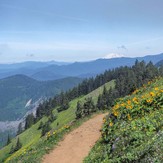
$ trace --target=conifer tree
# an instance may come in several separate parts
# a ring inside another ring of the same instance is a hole
[[[114,98],[115,100],[116,96],[114,96],[113,92],[113,88],[111,86],[108,92],[107,105],[108,109],[110,106],[111,108],[114,103]]]
[[[99,110],[103,110],[102,109],[104,106],[102,95],[100,94],[98,97],[97,103],[97,107]]]
[[[162,64],[159,68],[159,75],[162,76],[163,76],[163,66]]]
[[[8,133],[7,144],[5,145],[7,145],[11,143],[11,139],[9,134]]]
[[[41,135],[43,136],[48,132],[52,129],[51,128],[49,122],[47,121],[42,128],[42,134]]]
[[[87,98],[86,101],[83,106],[83,114],[84,116],[91,115],[89,114],[96,111],[96,109],[91,97],[89,98]]]
[[[34,123],[35,122],[35,118],[33,114],[29,114],[26,118],[25,127],[25,129],[27,129],[31,127]]]
[[[57,119],[57,118],[51,111],[51,114],[49,118],[49,122],[51,123]]]
[[[14,150],[14,146],[12,144],[9,154],[11,154],[15,152]]]
[[[82,109],[83,109],[82,105],[80,101],[78,101],[77,104],[76,113],[75,111],[76,117],[76,119],[78,119],[82,117]]]
[[[19,137],[18,137],[15,148],[14,147],[14,151],[18,151],[22,146],[21,142],[20,141]]]
[[[44,125],[42,121],[41,121],[39,125],[38,130],[42,129],[42,128]]]
[[[19,123],[17,134],[18,135],[22,133],[23,132],[22,123]]]
[[[102,100],[101,105],[102,103],[101,109],[103,109],[103,110],[107,108],[107,103],[108,93],[106,87],[107,86],[104,86],[102,96]]]

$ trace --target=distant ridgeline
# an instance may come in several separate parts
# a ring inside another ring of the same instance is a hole
[[[163,66],[163,58],[162,60],[156,63],[156,66],[159,67]]]
[[[114,104],[114,100],[117,98],[122,97],[129,94],[135,90],[135,89],[140,87],[145,83],[159,76],[163,76],[163,67],[156,68],[150,61],[147,65],[144,61],[140,62],[136,61],[135,63],[136,64],[131,67],[126,67],[128,66],[117,68],[112,70],[106,71],[102,74],[98,75],[94,78],[85,79],[85,80],[76,87],[64,93],[63,92],[60,94],[55,96],[55,97],[45,101],[41,104],[38,107],[36,113],[36,117],[29,115],[26,119],[26,124],[30,124],[26,129],[30,127],[33,123],[35,123],[44,116],[48,116],[52,115],[52,110],[57,106],[58,113],[59,112],[68,109],[70,101],[76,98],[87,94],[106,83],[112,80],[115,80],[115,88],[110,88],[110,89],[107,93],[105,89],[102,95],[99,96],[98,101],[96,108],[92,110],[95,111],[99,109],[104,109],[110,107]],[[88,111],[81,111],[85,107],[79,107],[81,108],[77,108],[76,114],[78,118],[82,117],[91,113],[88,109]],[[91,105],[91,99],[88,99],[87,103]],[[32,122],[27,122],[30,120]],[[28,118],[31,117],[33,118]]]

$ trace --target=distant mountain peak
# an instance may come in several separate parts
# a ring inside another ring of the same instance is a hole
[[[105,59],[118,58],[124,57],[124,55],[123,54],[111,53],[107,55],[103,58]]]

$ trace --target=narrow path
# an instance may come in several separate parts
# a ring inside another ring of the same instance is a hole
[[[81,163],[84,158],[89,154],[89,152],[93,146],[94,146],[96,141],[100,138],[100,131],[102,124],[103,119],[106,114],[101,114],[92,118],[84,123],[79,127],[68,134],[65,137],[63,141],[59,142],[58,146],[52,151],[48,154],[44,156],[43,161],[43,163]]]

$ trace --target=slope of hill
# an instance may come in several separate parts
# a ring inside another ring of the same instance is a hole
[[[129,162],[138,162],[142,163],[147,162],[163,162],[162,152],[163,150],[163,77],[153,82],[148,82],[148,84],[143,86],[141,89],[137,90],[131,95],[119,100],[109,112],[108,116],[103,120],[102,137],[99,141],[93,148],[89,155],[85,160],[84,163],[97,162]]]
[[[155,64],[157,67],[163,66],[163,59],[161,60]]]
[[[99,94],[101,94],[104,87],[104,85],[85,96],[81,97],[80,97],[71,101],[69,109],[66,110],[58,113],[56,109],[53,112],[54,115],[57,116],[57,120],[51,123],[52,131],[48,133],[47,137],[41,137],[40,139],[41,133],[41,132],[38,128],[40,124],[41,121],[45,123],[48,119],[47,117],[43,117],[40,121],[35,124],[30,128],[21,134],[19,136],[21,143],[22,141],[23,146],[21,149],[13,154],[9,154],[11,148],[16,142],[17,138],[13,139],[11,144],[10,144],[2,149],[1,148],[0,155],[0,162],[6,160],[6,162],[17,162],[18,160],[22,160],[24,162],[39,162],[42,155],[45,154],[48,149],[53,147],[61,137],[63,133],[64,132],[70,128],[66,125],[74,121],[76,116],[75,117],[76,106],[79,99],[81,102],[85,102],[85,98],[92,97],[93,95],[93,101],[96,102],[98,98]],[[114,80],[110,82],[105,84],[107,90],[108,89],[112,86],[113,88],[114,86]],[[52,139],[49,138],[51,137]]]
[[[25,107],[27,103],[30,100],[32,104],[41,98],[47,98],[55,95],[61,92],[69,89],[75,86],[80,82],[83,81],[79,78],[71,77],[53,81],[49,81],[41,82],[28,77],[24,75],[17,75],[6,78],[0,80],[0,100],[1,98],[0,106],[0,110],[1,112],[0,117],[0,121],[12,120],[16,120],[23,117],[27,111],[31,107]]]
[[[145,57],[128,58],[124,57],[120,58],[102,59],[98,59],[93,61],[86,62],[82,62],[68,63],[69,64],[64,63],[48,62],[43,63],[41,62],[32,62],[22,63],[10,65],[0,65],[0,70],[1,70],[0,74],[0,78],[2,78],[13,75],[18,74],[23,74],[36,79],[39,80],[51,80],[63,78],[71,76],[82,77],[89,77],[94,76],[105,71],[106,70],[111,69],[122,66],[130,66],[134,65],[136,59],[139,61],[145,60],[143,61],[147,62],[151,61],[155,64],[160,61],[163,57],[163,52],[162,54],[145,56]]]

